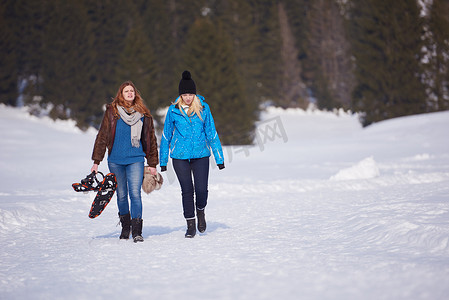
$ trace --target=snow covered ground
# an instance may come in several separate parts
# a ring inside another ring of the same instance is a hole
[[[192,239],[184,239],[185,223],[182,214],[180,190],[170,165],[162,189],[149,195],[143,194],[144,214],[143,243],[135,244],[131,241],[120,241],[115,197],[100,217],[92,220],[87,217],[94,194],[74,193],[70,185],[89,173],[95,132],[82,133],[70,122],[57,122],[29,117],[24,110],[0,106],[0,299],[228,299],[448,299],[449,288],[449,111],[388,120],[362,130],[355,115],[268,108],[257,127],[257,143],[251,147],[225,147],[226,168],[220,171],[212,164],[209,188],[209,202],[206,212],[208,230]],[[107,163],[102,163],[99,171],[108,172]]]

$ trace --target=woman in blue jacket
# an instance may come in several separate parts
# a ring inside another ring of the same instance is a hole
[[[162,172],[166,171],[167,167],[168,157],[170,155],[174,169],[181,187],[184,218],[187,222],[186,238],[193,238],[196,233],[196,225],[195,210],[198,220],[198,230],[201,234],[206,230],[205,209],[207,204],[208,192],[209,158],[212,150],[216,163],[220,170],[224,168],[223,152],[210,109],[203,96],[196,95],[196,86],[189,71],[184,71],[179,86],[179,96],[169,108],[165,119],[163,135],[161,139],[160,154],[160,163]],[[193,198],[196,194],[196,204]]]

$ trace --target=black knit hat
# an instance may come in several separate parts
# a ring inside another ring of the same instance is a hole
[[[196,94],[196,86],[194,81],[192,80],[190,72],[186,70],[182,74],[182,79],[180,80],[179,87],[179,95],[186,94]]]

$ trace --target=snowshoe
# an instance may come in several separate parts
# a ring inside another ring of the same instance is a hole
[[[117,185],[116,177],[114,173],[108,173],[103,179],[100,185],[100,187],[94,200],[92,204],[91,209],[89,213],[89,218],[94,218],[100,215],[105,208],[108,204],[113,196],[116,189]]]
[[[101,174],[102,178],[103,181],[105,176],[100,172],[97,173],[93,172],[92,173],[88,175],[83,179],[82,179],[80,183],[73,183],[72,185],[73,189],[77,192],[84,192],[86,193],[90,191],[99,191],[101,186],[100,187],[101,183],[97,178],[97,174]]]

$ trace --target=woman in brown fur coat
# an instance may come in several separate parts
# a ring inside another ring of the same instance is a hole
[[[156,166],[158,162],[157,142],[154,131],[153,119],[149,110],[145,105],[139,92],[131,81],[125,81],[120,87],[112,103],[107,106],[100,128],[95,141],[92,157],[94,162],[91,171],[98,172],[98,166],[103,159],[107,148],[108,150],[108,166],[110,171],[116,175],[117,181],[117,201],[122,229],[120,239],[129,239],[131,229],[134,242],[143,242],[142,229],[143,225],[141,191],[145,158],[147,162],[149,170],[153,176],[157,174]]]

